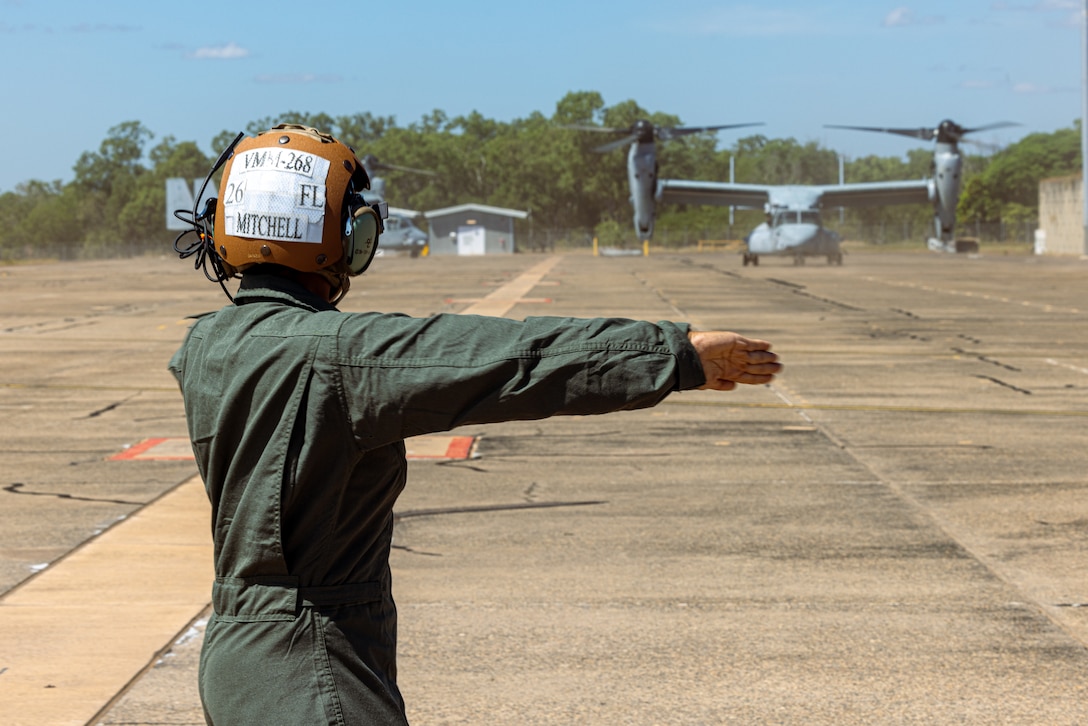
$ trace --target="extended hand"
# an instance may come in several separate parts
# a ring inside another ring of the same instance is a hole
[[[782,368],[777,355],[770,350],[771,344],[766,341],[748,338],[733,332],[713,331],[709,332],[690,332],[689,338],[697,353],[703,366],[706,382],[700,389],[727,391],[735,389],[736,384],[768,384]]]

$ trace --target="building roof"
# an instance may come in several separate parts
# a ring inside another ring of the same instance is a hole
[[[464,212],[480,212],[503,216],[512,217],[518,219],[526,219],[529,215],[529,211],[524,211],[490,206],[478,204],[464,204],[451,207],[424,212],[424,218],[429,219],[463,213]]]

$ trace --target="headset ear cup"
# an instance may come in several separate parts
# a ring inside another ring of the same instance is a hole
[[[373,208],[364,205],[354,210],[351,222],[352,233],[344,239],[345,250],[344,259],[350,275],[357,275],[365,271],[372,261],[377,251],[381,225],[377,212]]]

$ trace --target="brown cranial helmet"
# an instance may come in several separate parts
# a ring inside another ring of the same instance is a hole
[[[229,277],[257,264],[272,263],[303,272],[329,272],[340,278],[361,273],[373,258],[382,224],[376,212],[362,200],[361,191],[369,188],[369,178],[352,149],[329,135],[301,125],[281,124],[255,137],[242,139],[225,165],[214,222],[214,249]]]

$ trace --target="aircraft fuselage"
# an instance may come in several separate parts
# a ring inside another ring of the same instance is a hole
[[[781,210],[770,215],[770,221],[760,225],[746,236],[747,249],[744,254],[744,264],[758,265],[758,257],[767,255],[792,257],[796,264],[803,264],[806,257],[825,256],[829,264],[842,264],[842,255],[839,234],[823,228],[818,211]]]

